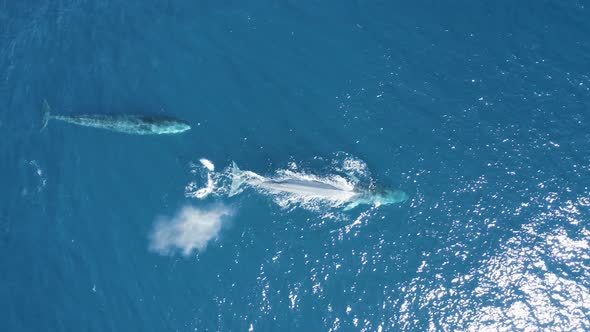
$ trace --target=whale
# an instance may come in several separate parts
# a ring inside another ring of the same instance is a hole
[[[178,134],[191,129],[190,125],[185,122],[171,117],[150,115],[124,115],[84,114],[67,116],[65,115],[57,115],[51,114],[51,110],[49,104],[44,100],[43,104],[41,130],[46,128],[50,120],[56,120],[77,125],[102,129],[129,134],[144,135]]]
[[[234,161],[230,170],[231,185],[228,196],[233,196],[241,192],[246,186],[254,188],[266,193],[281,195],[293,195],[310,199],[316,199],[336,202],[340,205],[344,206],[344,210],[350,210],[363,204],[378,206],[399,203],[408,199],[408,195],[403,191],[399,190],[377,189],[365,189],[346,183],[339,183],[323,181],[319,178],[298,177],[285,177],[275,178],[263,176],[251,171],[245,171],[240,169]]]

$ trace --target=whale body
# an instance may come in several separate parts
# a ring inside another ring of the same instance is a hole
[[[183,121],[171,117],[161,116],[137,115],[102,115],[96,114],[67,116],[63,115],[54,115],[50,114],[50,108],[47,102],[44,100],[43,111],[42,129],[45,128],[50,120],[57,120],[82,126],[104,129],[112,131],[130,134],[141,135],[173,134],[180,133],[191,129],[190,125]]]
[[[294,195],[311,199],[317,199],[340,203],[341,205],[345,205],[345,210],[351,209],[359,205],[364,204],[381,205],[392,204],[405,201],[408,197],[406,193],[400,190],[385,190],[379,191],[363,190],[355,187],[347,183],[329,183],[317,179],[297,178],[284,178],[276,179],[265,177],[250,171],[243,171],[239,169],[237,165],[233,162],[230,174],[232,182],[228,196],[232,196],[240,192],[243,186],[249,186],[273,194],[281,194]]]

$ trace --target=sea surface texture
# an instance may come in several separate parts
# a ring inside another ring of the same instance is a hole
[[[586,1],[408,1],[180,0],[176,1],[70,0],[0,0],[0,331],[590,331],[590,4]],[[176,118],[191,124],[188,132],[166,135],[131,135],[53,120],[41,131],[44,99],[54,115],[156,115]],[[237,182],[235,163],[242,175],[284,183],[318,183],[343,190],[328,199],[305,187],[299,192],[280,192]],[[409,197],[402,203],[349,205],[347,189],[370,195],[388,190],[403,190]]]

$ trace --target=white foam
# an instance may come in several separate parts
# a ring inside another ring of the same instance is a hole
[[[216,176],[217,176],[214,172],[215,167],[213,163],[209,160],[202,157],[199,161],[204,167],[207,171],[207,183],[205,187],[198,189],[196,182],[191,182],[185,189],[185,194],[189,197],[193,197],[201,199],[205,198],[214,192],[216,188]],[[193,173],[197,173],[194,168],[191,172]]]
[[[215,182],[212,177],[211,173],[207,174],[207,183],[206,187],[199,189],[193,193],[194,197],[202,199],[213,193],[213,192],[215,188]]]
[[[156,220],[152,233],[150,235],[150,250],[154,251],[162,255],[173,255],[179,251],[184,257],[189,256],[194,250],[203,251],[211,240],[217,238],[222,226],[224,220],[233,215],[233,210],[225,205],[216,205],[205,208],[198,208],[188,205],[181,208],[179,212],[173,217],[161,217]]]
[[[368,171],[368,169],[366,163],[362,160],[350,157],[348,157],[343,161],[342,170],[350,172],[355,173],[359,175],[367,175]]]
[[[202,158],[199,160],[203,166],[207,168],[210,172],[213,172],[215,168],[214,164],[209,160],[204,158]]]

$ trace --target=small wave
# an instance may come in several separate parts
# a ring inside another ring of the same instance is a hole
[[[38,193],[40,192],[46,187],[47,183],[47,179],[42,168],[40,167],[39,163],[35,160],[31,160],[27,163],[34,169],[36,175],[38,179],[38,182],[36,186],[36,192]],[[23,194],[28,194],[29,190],[25,188],[24,190],[23,188]]]

